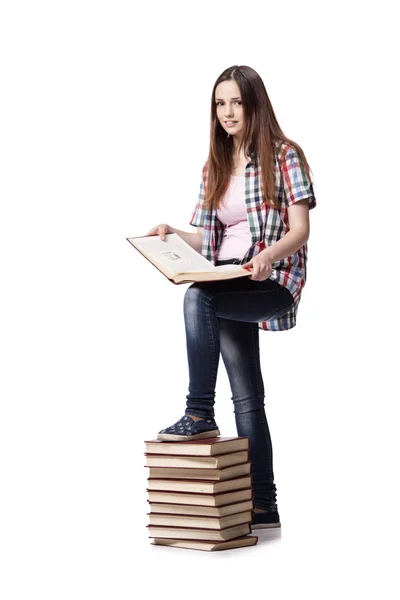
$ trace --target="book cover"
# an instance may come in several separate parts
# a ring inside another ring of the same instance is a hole
[[[241,489],[227,492],[217,493],[205,493],[199,494],[191,492],[174,491],[152,490],[147,489],[148,497],[149,502],[172,504],[179,504],[196,506],[217,507],[221,507],[243,501],[253,500],[252,490],[249,484],[248,486]]]
[[[254,506],[253,499],[220,506],[197,505],[189,504],[178,504],[155,502],[148,501],[151,513],[166,514],[218,517],[224,517],[230,515],[253,510]]]
[[[156,490],[190,492],[195,492],[201,494],[216,494],[220,492],[226,492],[251,487],[251,477],[249,474],[248,476],[231,479],[224,481],[190,480],[186,479],[177,480],[175,479],[159,479],[155,478],[147,480],[148,488],[150,490]]]
[[[246,450],[250,449],[250,441],[248,437],[225,437],[219,436],[214,438],[210,438],[180,442],[172,442],[160,440],[151,440],[145,441],[145,452],[148,454],[159,454],[187,456],[217,456],[221,454]]]
[[[172,479],[201,479],[213,481],[223,481],[237,477],[246,475],[251,472],[251,462],[248,462],[219,469],[186,468],[182,467],[149,467],[149,478]]]
[[[145,467],[179,467],[192,468],[215,469],[219,469],[247,462],[249,459],[249,453],[247,449],[246,451],[232,452],[213,456],[167,455],[145,453]]]
[[[190,549],[206,551],[218,551],[238,548],[257,545],[258,540],[258,536],[248,535],[225,541],[217,541],[191,540],[164,538],[154,538],[151,545],[156,545]]]
[[[167,527],[182,527],[206,529],[215,529],[220,530],[246,523],[251,523],[252,517],[252,511],[246,511],[241,513],[236,513],[231,515],[227,515],[223,517],[213,517],[201,515],[191,515],[159,513],[148,513],[150,526],[157,525]]]
[[[190,527],[169,527],[154,525],[147,525],[149,536],[151,538],[171,538],[191,540],[199,539],[201,540],[222,541],[231,539],[249,534],[251,531],[250,523],[245,523],[232,527],[226,528],[221,530],[205,529]]]

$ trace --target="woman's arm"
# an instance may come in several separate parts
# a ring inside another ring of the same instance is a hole
[[[241,266],[248,269],[252,268],[253,270],[251,277],[252,280],[262,281],[269,277],[272,271],[272,264],[280,261],[295,253],[307,242],[309,235],[309,215],[308,198],[298,201],[288,207],[290,229],[283,237],[260,252],[249,261]]]
[[[261,252],[268,255],[272,263],[278,262],[297,252],[308,240],[310,227],[309,222],[309,200],[307,198],[294,203],[288,207],[288,218],[290,230],[279,240]]]

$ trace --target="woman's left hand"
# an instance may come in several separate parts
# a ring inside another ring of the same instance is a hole
[[[253,268],[252,276],[248,276],[253,280],[262,281],[266,279],[271,275],[272,269],[272,262],[270,257],[266,250],[262,250],[258,255],[254,256],[251,260],[246,263],[241,265],[244,268]]]

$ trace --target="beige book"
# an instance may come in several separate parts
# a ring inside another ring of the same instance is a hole
[[[222,481],[190,480],[186,479],[182,480],[149,478],[147,481],[149,490],[156,490],[190,492],[205,494],[214,494],[231,491],[239,489],[243,489],[251,486],[251,475]]]
[[[250,441],[248,437],[228,437],[216,436],[218,437],[180,442],[173,442],[157,440],[150,440],[145,442],[146,446],[146,453],[155,454],[187,456],[216,456],[227,453],[248,450],[250,446]]]
[[[227,540],[246,535],[251,533],[250,523],[245,523],[232,527],[226,528],[221,530],[207,529],[178,527],[150,525],[147,526],[150,538],[162,538],[185,539],[193,540],[196,539],[214,541],[220,541]]]
[[[230,466],[242,463],[247,462],[249,454],[247,450],[243,451],[233,452],[216,456],[184,456],[172,455],[150,454],[145,454],[145,467],[179,467],[192,468],[215,469],[221,469]]]
[[[156,545],[189,549],[208,551],[219,551],[238,548],[242,547],[253,546],[257,544],[258,536],[248,535],[236,538],[226,541],[216,541],[216,542],[200,540],[187,540],[163,538],[156,538],[152,541],[152,545]]]
[[[151,513],[167,514],[190,515],[217,517],[224,517],[229,515],[251,510],[254,508],[253,501],[252,499],[245,501],[218,507],[210,506],[204,506],[181,504],[171,504],[165,503],[149,502]]]
[[[186,493],[178,491],[160,491],[147,489],[148,497],[148,501],[152,502],[178,504],[213,507],[220,507],[248,500],[252,500],[252,491],[250,485],[246,488],[229,492],[213,494],[215,493],[206,494]]]
[[[175,468],[161,467],[149,467],[149,478],[172,479],[200,479],[216,481],[223,481],[246,475],[251,472],[251,462],[248,462],[220,469],[185,468],[179,467]]]
[[[194,516],[186,515],[166,514],[148,513],[149,521],[150,525],[155,525],[177,527],[189,527],[205,529],[218,529],[218,530],[239,525],[245,523],[250,523],[252,519],[252,511],[248,511],[222,517]]]
[[[132,245],[141,254],[154,266],[173,283],[177,284],[201,281],[225,280],[252,275],[252,269],[244,268],[239,265],[228,264],[219,266],[215,266],[198,252],[194,249],[176,233],[166,234],[165,242],[161,240],[160,236],[142,236],[126,238]]]

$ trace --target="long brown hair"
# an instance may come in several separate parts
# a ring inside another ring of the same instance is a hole
[[[207,181],[204,204],[208,209],[218,208],[229,186],[230,176],[233,169],[233,150],[234,146],[232,136],[227,137],[226,132],[221,125],[216,114],[215,90],[219,83],[229,80],[235,80],[240,90],[243,108],[244,124],[244,131],[239,149],[239,154],[243,148],[247,155],[253,154],[259,158],[261,169],[263,204],[274,208],[278,207],[278,201],[275,195],[275,153],[282,143],[286,143],[294,147],[297,151],[304,168],[311,181],[310,168],[303,151],[299,145],[285,136],[279,125],[262,79],[255,70],[250,67],[242,65],[235,65],[225,70],[217,79],[212,90],[211,105],[210,140],[209,154],[205,167],[207,171]]]

